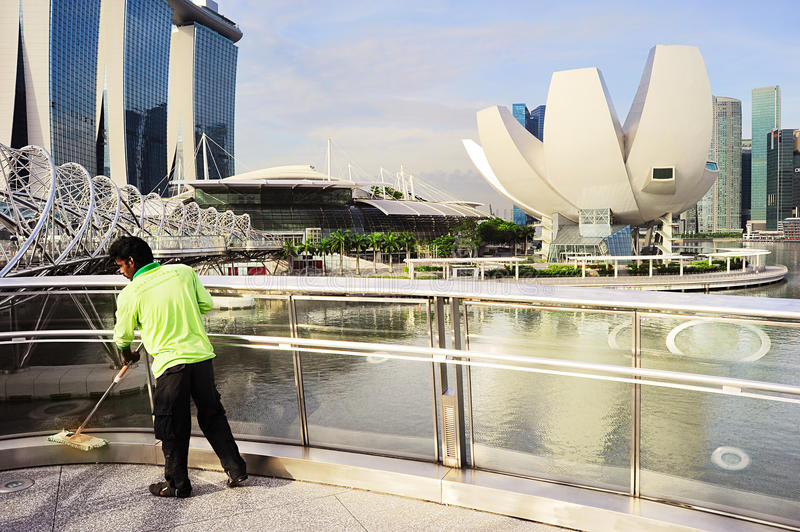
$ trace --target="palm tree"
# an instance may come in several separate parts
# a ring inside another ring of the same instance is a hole
[[[297,248],[292,240],[285,240],[282,247],[279,251],[279,256],[287,261],[288,275],[291,275],[293,267],[292,259],[298,255],[298,251]]]
[[[393,273],[393,260],[392,254],[400,249],[400,243],[396,233],[390,231],[383,235],[382,246],[382,251],[389,253],[389,272]]]
[[[317,251],[317,245],[313,242],[307,241],[298,247],[301,252],[305,255],[310,255],[313,263],[313,256]],[[304,256],[305,272],[306,276],[308,276],[309,264],[308,258]]]
[[[399,241],[406,253],[406,261],[410,260],[410,254],[416,251],[417,240],[416,236],[412,233],[408,232],[401,232],[398,236]]]
[[[343,258],[346,248],[349,250],[352,232],[349,230],[344,230],[338,229],[330,235],[330,238],[333,243],[333,248],[339,250],[339,274],[343,276]]]
[[[360,277],[360,259],[359,257],[360,253],[367,249],[369,245],[369,241],[366,235],[362,234],[354,234],[351,238],[351,249],[355,251],[356,255],[356,274]]]
[[[330,253],[332,249],[333,244],[330,240],[326,238],[322,238],[317,246],[318,251],[321,255],[322,259],[322,266],[323,276],[327,275],[326,274],[326,255]]]
[[[373,273],[377,273],[377,260],[376,262],[377,251],[381,248],[383,238],[383,234],[378,232],[374,232],[366,236],[373,251]]]
[[[531,225],[522,226],[524,227],[521,232],[524,239],[523,255],[527,255],[528,251],[528,239],[533,236],[534,236],[535,232],[535,227]]]

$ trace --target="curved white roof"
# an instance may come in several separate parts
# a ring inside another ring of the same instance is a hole
[[[389,200],[375,199],[356,199],[357,202],[367,204],[377,208],[387,215],[436,216],[453,216],[487,218],[488,216],[467,205],[448,202],[449,203],[417,201]]]
[[[224,181],[274,180],[278,179],[299,180],[345,181],[337,177],[332,176],[329,180],[327,175],[317,171],[312,165],[287,165],[261,169],[227,177],[221,180]]]

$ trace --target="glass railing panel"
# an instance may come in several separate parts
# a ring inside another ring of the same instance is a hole
[[[800,409],[798,404],[701,392],[669,389],[642,385],[641,462],[640,488],[642,496],[664,499],[800,527],[800,452],[797,445],[798,424]]]
[[[0,345],[0,362],[4,370],[0,377],[0,435],[45,431],[57,431],[77,428],[112,382],[117,372],[102,342],[67,342],[58,340],[54,342],[17,343]],[[107,427],[143,428],[152,427],[145,365],[141,363],[133,367],[117,385],[90,421],[88,428],[93,429]]]
[[[631,450],[631,412],[632,388],[630,384],[518,371],[473,367],[471,373],[473,437],[475,466],[482,468],[627,492],[630,486]],[[492,353],[520,355],[629,366],[631,362],[631,336],[623,331],[631,323],[631,316],[624,314],[545,310],[496,306],[470,305],[467,310],[469,350]]]
[[[203,317],[208,333],[286,337],[291,337],[291,329],[289,313],[288,298],[270,298],[249,294],[242,294],[241,296],[212,294],[215,304],[215,308]]]
[[[278,441],[301,442],[292,353],[283,351],[254,349],[238,345],[244,342],[233,339],[215,338],[211,336],[216,355],[214,366],[217,385],[233,432],[242,436],[256,436]],[[288,298],[267,298],[250,295],[221,294],[214,293],[215,308],[203,317],[209,334],[291,337]],[[193,417],[193,431],[199,431],[199,427]]]
[[[424,362],[393,360],[372,356],[367,357],[303,352],[301,358],[310,444],[322,446],[433,460],[435,456],[432,365]],[[385,303],[365,301],[309,301],[297,300],[298,333],[302,338],[330,339],[377,343],[397,343],[429,346],[427,306],[422,303]]]
[[[761,399],[642,386],[642,494],[758,517],[773,515],[795,525],[800,524],[800,488],[795,480],[800,477],[800,453],[797,449],[797,428],[800,417],[800,405]],[[783,325],[765,324],[758,321],[710,320],[644,315],[641,321],[642,347],[642,367],[790,385],[800,385],[800,330],[790,324]]]
[[[34,293],[0,293],[0,331],[109,329],[114,327],[115,291],[86,291],[76,290],[71,292],[63,291],[34,291]]]
[[[257,349],[234,345],[230,342],[211,338],[217,356],[213,360],[216,385],[233,432],[241,437],[254,436],[276,441],[301,442],[292,352]],[[194,416],[193,431],[200,431]]]

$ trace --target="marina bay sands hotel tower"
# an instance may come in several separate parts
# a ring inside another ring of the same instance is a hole
[[[93,174],[108,176],[119,185],[132,184],[143,193],[165,191],[170,178],[192,179],[208,165],[211,179],[234,174],[234,114],[237,49],[236,43],[243,35],[235,23],[221,15],[214,0],[2,0],[0,7],[0,143],[17,148],[33,143],[49,150],[56,164],[76,161]],[[195,156],[201,142],[212,163]]]

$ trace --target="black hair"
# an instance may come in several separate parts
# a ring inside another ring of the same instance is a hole
[[[108,251],[109,255],[112,260],[124,260],[132,259],[137,270],[142,267],[154,261],[152,251],[149,245],[143,239],[133,236],[125,236],[119,238],[111,244]]]

